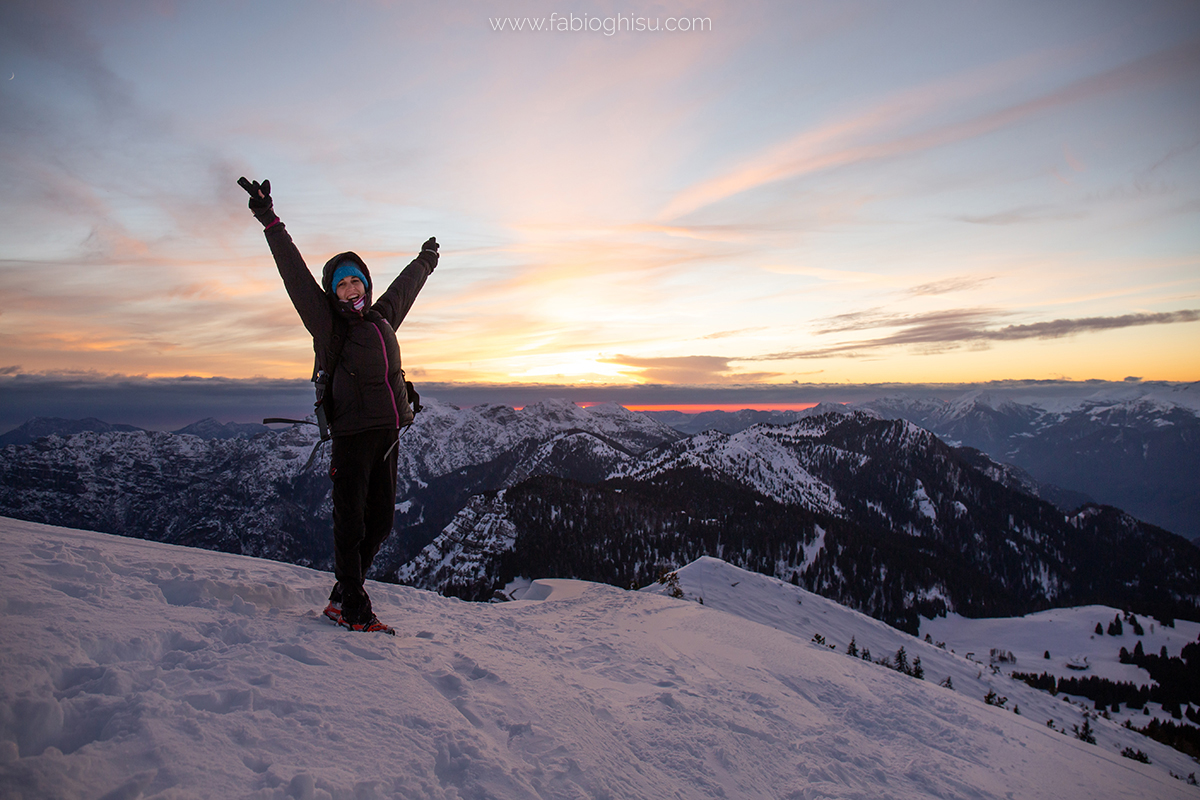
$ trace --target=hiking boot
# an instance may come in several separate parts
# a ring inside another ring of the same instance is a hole
[[[372,613],[369,618],[362,622],[354,623],[348,622],[343,616],[339,624],[348,629],[353,631],[370,632],[380,632],[395,636],[396,634],[395,630],[379,621],[376,615]]]
[[[328,604],[323,611],[324,616],[337,624],[341,624],[343,618],[342,595],[342,590],[339,582],[335,582],[334,586],[331,592]]]

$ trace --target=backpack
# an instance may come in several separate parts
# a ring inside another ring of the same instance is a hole
[[[329,440],[331,436],[328,423],[328,411],[332,403],[331,389],[333,375],[340,360],[345,344],[349,324],[335,315],[330,343],[325,354],[325,362],[328,368],[323,370],[319,356],[315,359],[313,380],[316,397],[314,408],[322,442]]]
[[[315,385],[316,399],[314,406],[317,422],[320,432],[321,442],[331,438],[328,421],[333,400],[331,393],[333,376],[340,360],[346,340],[350,324],[335,316],[334,329],[325,356],[326,369],[321,369],[319,358],[315,362],[313,381]],[[405,378],[404,383],[405,390],[414,418],[422,409],[419,395],[413,383]],[[409,421],[403,427],[407,427],[413,423]]]

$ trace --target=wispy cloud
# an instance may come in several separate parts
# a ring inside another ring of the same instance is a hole
[[[998,341],[1034,338],[1049,339],[1080,333],[1150,325],[1158,325],[1194,322],[1200,319],[1200,310],[1181,310],[1173,312],[1129,314],[1115,317],[1095,317],[1075,319],[1062,319],[1046,322],[1021,325],[1010,325],[995,331],[985,331],[984,338]]]
[[[995,327],[997,318],[1006,314],[992,309],[960,309],[914,315],[887,315],[875,310],[832,317],[815,333],[822,334],[883,328],[899,328],[898,332],[874,339],[844,342],[821,348],[780,352],[744,360],[783,360],[837,357],[856,357],[874,350],[900,346],[916,346],[930,352],[964,345],[1027,339],[1054,339],[1077,334],[1143,326],[1188,323],[1200,320],[1200,309],[1155,313],[1136,313],[1118,316],[1052,320],[1045,322]]]
[[[961,215],[954,218],[960,221],[980,225],[1012,225],[1066,220],[1071,219],[1082,219],[1085,215],[1083,211],[1074,210],[1058,209],[1046,206],[1026,206],[989,214]]]
[[[755,327],[716,332],[700,337],[705,340],[722,339],[754,333],[760,332],[768,329],[764,326]]]
[[[778,373],[747,373],[733,372],[729,366],[733,359],[716,356],[692,356],[647,358],[625,355],[616,355],[609,358],[596,359],[601,363],[619,365],[637,370],[637,377],[646,382],[660,384],[710,384],[725,380],[734,380],[744,383],[753,383],[778,377]]]
[[[946,123],[932,122],[956,104],[978,96],[1028,74],[1033,61],[1001,65],[991,71],[947,81],[900,94],[871,110],[812,129],[724,174],[692,185],[675,196],[658,216],[660,221],[667,224],[723,199],[771,183],[842,166],[912,154],[985,135],[1033,116],[1101,95],[1195,75],[1200,71],[1200,38],[1192,40],[1074,82],[1062,88],[961,121]],[[930,119],[925,129],[915,133],[905,132],[904,126]]]
[[[914,296],[927,296],[949,294],[974,289],[994,279],[994,276],[959,276],[917,285],[907,290],[907,294]]]

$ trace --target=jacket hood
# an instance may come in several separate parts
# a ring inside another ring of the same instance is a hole
[[[371,300],[373,281],[368,268],[364,261],[354,252],[343,252],[330,259],[324,266],[321,284],[327,295],[336,301],[336,288],[331,285],[332,277],[336,267],[344,261],[349,261],[355,264],[367,279],[366,294],[367,306],[371,306]]]

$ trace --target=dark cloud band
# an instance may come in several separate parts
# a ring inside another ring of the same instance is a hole
[[[781,352],[743,360],[783,360],[837,357],[854,357],[882,348],[909,345],[925,348],[929,352],[936,352],[966,344],[1029,339],[1053,339],[1076,334],[1143,326],[1185,323],[1200,320],[1200,310],[1185,310],[1156,313],[1139,313],[1108,317],[1093,317],[1056,320],[1029,324],[994,327],[1001,312],[987,309],[962,309],[919,315],[887,315],[871,311],[837,316],[827,320],[818,334],[887,328],[901,328],[893,334],[864,341],[844,342],[822,348]]]
[[[303,416],[312,409],[312,384],[302,380],[198,378],[151,378],[86,374],[32,375],[21,374],[0,377],[0,432],[6,432],[36,416],[81,419],[89,417],[156,430],[173,430],[209,416],[223,422],[259,422],[266,416]],[[509,385],[423,382],[419,387],[423,397],[464,407],[493,404],[521,407],[552,398],[563,398],[582,404],[613,402],[628,406],[661,406],[732,405],[749,408],[827,402],[861,402],[896,393],[950,400],[970,390],[984,388],[993,393],[1010,393],[1023,398],[1077,396],[1081,398],[1128,382],[1027,380],[1023,381],[995,381],[982,384],[832,384],[812,383],[740,384],[729,381],[700,385],[643,384],[639,385]]]

